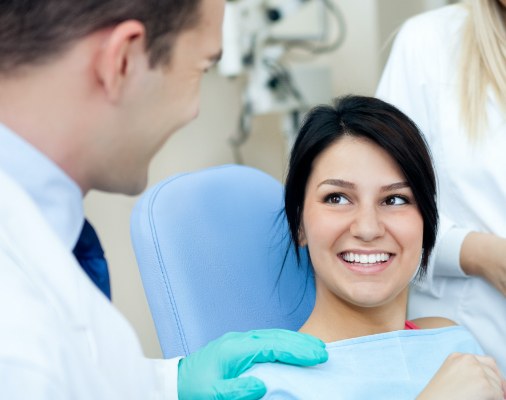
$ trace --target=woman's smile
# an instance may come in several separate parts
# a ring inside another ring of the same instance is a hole
[[[368,275],[369,274],[379,274],[388,268],[396,255],[391,253],[380,251],[346,251],[341,253],[337,256],[346,268],[355,273]]]

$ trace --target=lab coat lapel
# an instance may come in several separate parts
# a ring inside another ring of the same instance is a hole
[[[51,306],[76,329],[85,330],[89,323],[89,316],[85,305],[89,303],[92,284],[85,275],[70,252],[66,249],[45,220],[36,206],[28,196],[17,184],[0,170],[0,185],[2,192],[0,199],[0,231],[1,237],[0,246],[9,253],[16,263],[39,288],[44,294]]]

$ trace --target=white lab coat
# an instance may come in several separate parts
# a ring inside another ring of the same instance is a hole
[[[13,180],[0,171],[0,398],[12,400],[108,399],[177,399],[177,360],[151,360],[144,358],[136,335],[126,320],[90,281],[69,252],[53,232],[33,202]]]
[[[425,282],[413,287],[410,294],[408,318],[432,315],[447,317],[467,327],[479,341],[486,353],[495,357],[503,373],[506,374],[506,298],[492,285],[480,277],[468,276],[461,270],[459,260],[460,248],[463,240],[469,231],[483,231],[506,237],[506,117],[501,111],[493,93],[489,92],[486,107],[489,123],[489,130],[483,133],[477,143],[468,140],[459,120],[459,104],[457,74],[462,27],[467,15],[466,9],[460,5],[452,5],[422,14],[407,21],[398,34],[377,91],[377,96],[397,106],[416,122],[423,132],[432,151],[437,173],[440,202],[441,224],[438,241]]]

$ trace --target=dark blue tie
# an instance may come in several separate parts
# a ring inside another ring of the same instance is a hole
[[[107,262],[104,256],[104,252],[100,244],[99,238],[91,224],[86,219],[84,225],[77,243],[73,251],[73,253],[82,268],[98,288],[111,300],[110,282]]]

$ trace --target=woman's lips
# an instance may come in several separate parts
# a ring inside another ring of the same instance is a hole
[[[338,254],[338,256],[346,267],[350,270],[357,273],[366,275],[382,273],[391,263],[395,255],[391,253],[379,251],[377,252],[368,252],[366,253],[362,252],[346,251]]]

